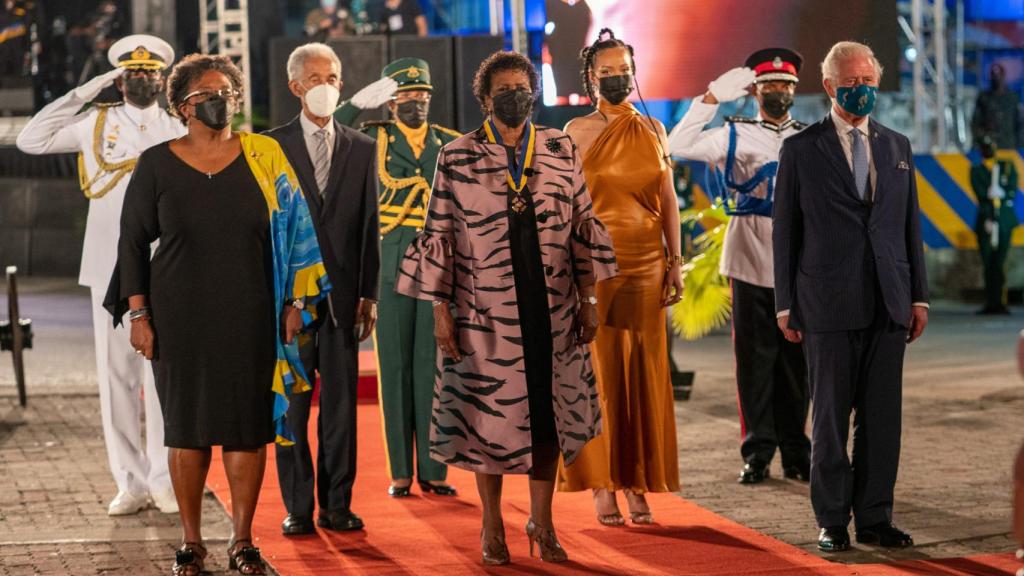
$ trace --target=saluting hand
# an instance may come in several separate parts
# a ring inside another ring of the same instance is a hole
[[[703,102],[710,104],[729,102],[740,98],[748,94],[748,88],[753,82],[757,75],[752,69],[745,67],[737,67],[726,72],[709,84],[707,93]]]
[[[119,67],[95,77],[73,90],[75,98],[85,101],[90,101],[97,96],[106,88],[114,84],[116,79],[122,76],[125,72],[125,68]]]

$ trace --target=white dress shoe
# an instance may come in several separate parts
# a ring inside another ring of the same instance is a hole
[[[108,516],[114,516],[129,515],[137,513],[146,508],[149,504],[149,498],[147,494],[124,491],[120,491],[114,499],[110,503],[108,507]]]
[[[174,514],[179,512],[179,507],[174,492],[172,488],[168,488],[163,490],[153,491],[151,493],[151,497],[155,506],[163,513],[168,514]]]

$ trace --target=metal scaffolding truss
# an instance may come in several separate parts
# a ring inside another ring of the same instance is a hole
[[[942,152],[962,149],[967,145],[966,100],[964,92],[964,1],[956,0],[952,15],[944,0],[910,0],[910,21],[903,15],[899,15],[899,24],[912,48],[915,149]]]
[[[243,92],[244,96],[241,112],[243,116],[242,130],[251,130],[251,103],[250,58],[248,20],[248,0],[199,0],[200,10],[200,47],[203,54],[215,54],[229,57],[243,72]]]

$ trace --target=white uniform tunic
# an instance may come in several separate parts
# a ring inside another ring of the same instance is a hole
[[[774,288],[772,241],[772,222],[770,216],[752,215],[732,216],[728,225],[720,266],[722,275],[761,287]],[[704,126],[713,119],[718,109],[718,104],[707,104],[695,100],[681,121],[674,128],[669,137],[670,155],[704,162],[724,172],[729,143],[729,125],[704,131]],[[777,160],[784,139],[798,131],[799,124],[788,121],[778,128],[773,124],[762,122],[759,115],[755,123],[736,122],[736,147],[732,178],[735,182],[747,182],[766,164]],[[769,182],[775,183],[773,176],[756,187],[750,195],[756,198],[766,198]]]
[[[129,170],[101,197],[90,200],[79,279],[79,283],[92,289],[94,331],[102,418],[110,468],[120,491],[142,494],[170,489],[166,449],[163,445],[163,423],[150,365],[130,346],[129,330],[124,327],[114,329],[109,314],[101,305],[116,262],[121,213],[125,192],[132,174]],[[113,174],[100,171],[94,148],[97,139],[103,160],[112,164],[134,159],[151,146],[184,135],[187,131],[181,123],[155,104],[143,110],[127,103],[108,107],[91,107],[86,112],[78,113],[97,94],[81,94],[77,88],[48,105],[32,118],[17,138],[17,147],[28,154],[80,152],[85,173],[80,175],[83,181],[92,181],[89,192],[96,194],[112,182]],[[145,387],[146,445],[142,443],[140,385]],[[95,132],[101,110],[105,110],[105,120],[98,138]]]

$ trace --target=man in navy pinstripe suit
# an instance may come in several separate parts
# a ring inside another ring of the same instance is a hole
[[[903,357],[907,344],[920,336],[928,320],[928,293],[912,153],[908,139],[870,119],[882,68],[867,45],[842,41],[832,48],[822,65],[824,87],[834,103],[828,117],[784,141],[777,178],[773,238],[778,325],[790,342],[803,342],[812,394],[811,502],[821,530],[818,547],[826,552],[849,549],[847,526],[853,513],[857,542],[892,547],[912,546],[912,538],[892,524],[893,495],[900,450]],[[846,451],[850,414],[854,412],[854,436],[852,457]]]

